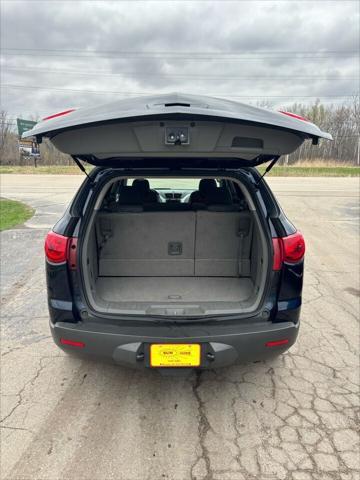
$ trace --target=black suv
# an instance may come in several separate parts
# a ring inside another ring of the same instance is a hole
[[[299,328],[305,245],[303,237],[285,216],[268,186],[255,167],[269,161],[268,171],[281,155],[291,153],[309,138],[316,145],[321,137],[332,138],[306,119],[287,112],[273,112],[221,99],[180,95],[163,95],[115,102],[101,107],[65,111],[46,118],[23,136],[35,136],[38,142],[45,136],[61,151],[70,154],[77,165],[86,173],[83,162],[94,165],[64,215],[46,237],[45,245],[50,325],[55,343],[66,351],[107,358],[123,365],[164,369],[214,368],[240,362],[263,359],[285,351],[295,342]]]

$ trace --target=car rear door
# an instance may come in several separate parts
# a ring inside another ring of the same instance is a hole
[[[39,143],[46,136],[59,150],[76,158],[98,166],[123,167],[143,167],[166,166],[170,168],[184,166],[195,168],[214,167],[239,168],[245,166],[254,166],[293,152],[307,139],[317,144],[320,138],[332,139],[331,135],[325,132],[307,120],[286,112],[276,112],[227,100],[202,96],[180,95],[169,94],[128,100],[121,100],[97,107],[67,110],[45,118],[32,129],[24,133],[23,137],[35,136]]]

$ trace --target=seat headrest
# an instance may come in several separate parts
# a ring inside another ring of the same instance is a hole
[[[223,187],[216,187],[216,189],[211,192],[207,197],[207,204],[210,205],[231,205],[232,203],[231,195],[227,189]]]
[[[216,181],[213,179],[201,179],[199,183],[199,191],[205,196],[210,194],[215,190],[217,189]]]
[[[119,198],[118,203],[121,205],[141,205],[142,203],[142,199],[139,191],[131,186],[121,186],[119,189]]]
[[[134,179],[132,185],[133,188],[143,194],[145,193],[145,194],[149,192],[150,190],[150,185],[148,180],[146,179]]]

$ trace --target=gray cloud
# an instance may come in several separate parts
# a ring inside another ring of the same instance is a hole
[[[1,29],[1,45],[3,50],[1,58],[2,105],[12,116],[36,114],[43,115],[72,106],[80,106],[110,101],[130,93],[147,93],[177,91],[191,93],[216,94],[254,102],[268,98],[276,106],[323,97],[323,101],[343,101],[331,96],[352,94],[359,90],[359,58],[354,52],[359,49],[359,3],[350,1],[285,1],[157,2],[84,2],[27,0],[2,2]],[[28,88],[5,87],[5,85],[20,85]],[[127,56],[118,52],[134,52]],[[121,92],[106,95],[100,92]],[[13,55],[25,52],[32,55]],[[39,57],[36,53],[48,54]],[[340,54],[325,52],[346,52]]]

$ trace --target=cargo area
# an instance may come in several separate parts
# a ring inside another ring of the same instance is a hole
[[[105,301],[112,302],[137,302],[140,297],[142,301],[149,302],[153,302],[172,303],[176,301],[189,302],[211,302],[216,298],[217,301],[229,302],[236,302],[245,300],[250,297],[253,289],[253,282],[248,278],[212,277],[98,277],[96,285],[98,295]]]
[[[223,195],[228,187],[218,182],[206,201],[197,197],[197,190],[188,195],[182,191],[179,201],[163,201],[154,194],[152,199],[148,189],[146,196],[149,202],[135,195],[134,186],[121,184],[112,190],[94,213],[85,239],[83,264],[86,289],[92,307],[97,311],[123,314],[185,316],[218,315],[239,312],[248,312],[255,308],[263,291],[267,269],[267,254],[266,243],[255,211],[248,208],[244,201],[235,201]],[[186,202],[180,202],[183,196]]]

